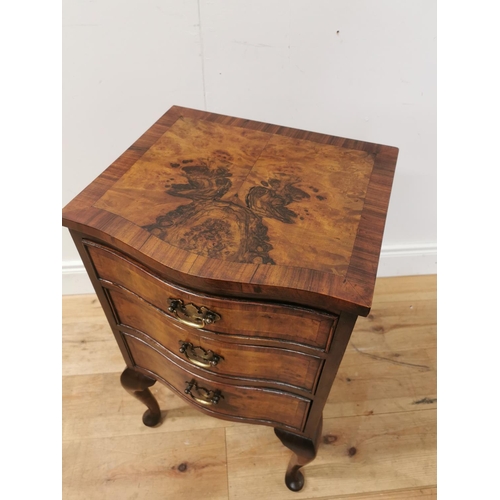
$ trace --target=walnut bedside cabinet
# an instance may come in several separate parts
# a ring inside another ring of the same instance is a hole
[[[174,106],[92,183],[63,209],[63,225],[69,228],[127,365],[120,379],[124,388],[148,407],[142,420],[148,427],[160,423],[160,408],[149,388],[158,380],[194,407],[212,417],[272,426],[281,442],[293,452],[284,480],[289,489],[299,491],[305,482],[300,468],[315,459],[322,430],[322,412],[358,315],[366,316],[370,310],[382,238],[397,156],[396,148],[272,125]]]

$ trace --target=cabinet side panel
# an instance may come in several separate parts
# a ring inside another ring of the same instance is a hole
[[[87,252],[86,248],[81,240],[87,236],[70,229],[71,236],[79,253],[93,286],[100,303],[102,307],[115,338],[125,362],[128,367],[133,367],[134,365],[133,361],[126,345],[117,327],[117,322],[114,316],[113,309],[110,304],[108,295],[105,290],[101,286],[92,262]]]

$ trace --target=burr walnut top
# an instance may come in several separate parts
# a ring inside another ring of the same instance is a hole
[[[63,225],[114,245],[178,283],[218,293],[304,302],[328,309],[346,309],[359,314],[367,314],[370,307],[397,154],[396,148],[308,132],[174,106],[119,158],[63,210]]]

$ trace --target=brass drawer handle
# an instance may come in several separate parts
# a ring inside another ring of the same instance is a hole
[[[190,382],[186,381],[186,388],[184,392],[189,395],[197,402],[203,405],[214,405],[219,403],[220,398],[224,398],[224,397],[219,390],[211,391],[213,390],[208,390],[202,387],[198,387],[196,382],[193,378]],[[196,395],[191,392],[196,391]]]
[[[179,340],[180,347],[179,351],[184,354],[189,361],[193,364],[200,367],[207,368],[216,366],[223,357],[217,354],[210,350],[207,351],[200,346],[194,347],[192,343]]]
[[[221,319],[220,315],[210,310],[204,306],[199,307],[191,303],[185,305],[182,299],[169,299],[169,311],[175,314],[178,320],[187,325],[197,328],[202,328],[207,324],[211,324]]]

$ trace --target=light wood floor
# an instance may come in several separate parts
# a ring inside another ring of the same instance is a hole
[[[436,497],[436,276],[378,279],[371,316],[359,319],[324,411],[323,439],[316,460],[304,468],[306,483],[301,493],[292,493],[284,486],[284,473],[291,452],[281,445],[270,427],[238,424],[212,418],[196,411],[158,383],[152,389],[164,411],[164,423],[157,428],[147,428],[140,422],[144,407],[121,388],[119,378],[124,364],[95,295],[63,297],[63,496],[65,500],[249,499],[271,499],[430,500]]]

